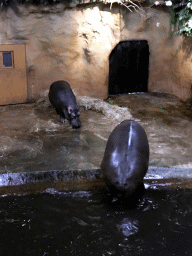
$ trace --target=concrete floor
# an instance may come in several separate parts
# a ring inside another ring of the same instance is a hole
[[[58,116],[53,108],[49,106],[49,101],[46,95],[35,104],[24,104],[0,106],[0,185],[6,185],[12,175],[13,182],[13,174],[45,172],[57,170],[96,170],[100,169],[100,164],[102,160],[107,140],[114,127],[120,122],[126,119],[132,119],[137,121],[142,125],[146,132],[149,140],[150,150],[150,166],[146,178],[171,178],[188,179],[192,178],[192,138],[191,134],[192,128],[192,108],[174,97],[169,95],[155,93],[151,94],[142,93],[144,94],[133,94],[111,97],[106,101],[97,100],[86,97],[77,97],[80,104],[82,127],[76,130],[72,129],[68,122],[61,124]]]

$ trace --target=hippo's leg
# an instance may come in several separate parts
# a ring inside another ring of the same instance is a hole
[[[64,117],[60,115],[60,121],[61,123],[65,123],[66,122],[66,118],[64,118]]]
[[[65,123],[66,119],[64,114],[61,110],[57,109],[56,110],[57,113],[60,117],[60,121],[61,123]]]

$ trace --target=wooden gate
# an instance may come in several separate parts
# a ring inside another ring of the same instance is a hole
[[[27,86],[26,69],[25,46],[26,45],[0,45],[0,105],[12,104],[21,103],[25,103],[27,100]]]

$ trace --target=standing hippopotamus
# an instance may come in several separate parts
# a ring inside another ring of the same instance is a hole
[[[52,83],[50,87],[49,95],[49,99],[51,103],[56,109],[57,112],[60,116],[60,120],[62,123],[67,119],[68,119],[72,126],[72,128],[78,128],[81,126],[81,122],[79,118],[80,114],[80,112],[76,102],[76,98],[69,84],[65,81],[57,81],[53,83]]]
[[[144,130],[137,122],[130,120],[125,120],[116,126],[110,135],[107,143],[103,159],[101,165],[101,169],[105,177],[106,183],[111,190],[116,193],[121,193],[127,196],[131,195],[138,188],[143,185],[143,178],[147,172],[149,160],[149,146],[147,136]]]

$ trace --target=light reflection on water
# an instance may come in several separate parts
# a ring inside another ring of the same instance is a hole
[[[20,196],[12,196],[0,197],[0,228],[1,238],[0,243],[1,255],[95,255],[160,255],[164,256],[179,255],[192,255],[192,249],[191,241],[192,237],[192,205],[191,201],[192,191],[187,189],[183,190],[174,190],[156,189],[148,188],[143,197],[135,207],[128,208],[128,202],[108,202],[105,193],[103,189],[91,191],[61,192],[51,189],[47,189],[46,192]]]

